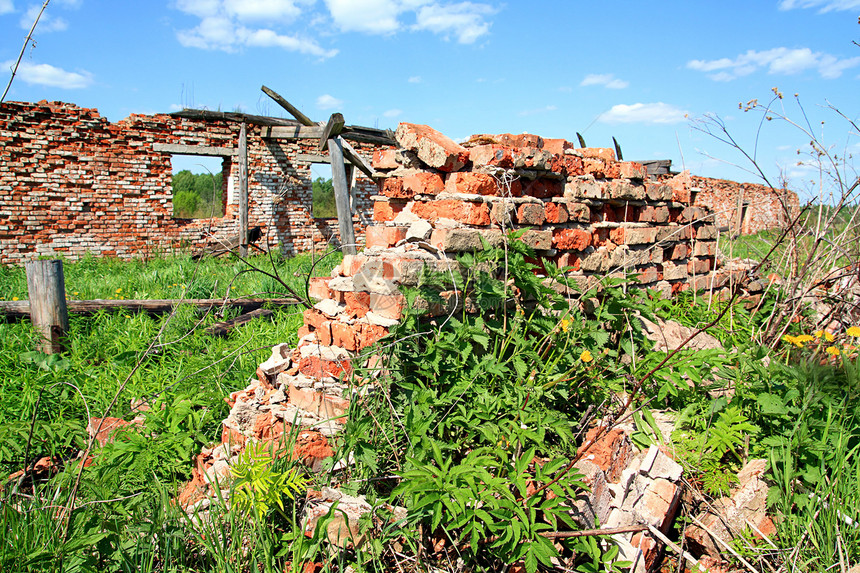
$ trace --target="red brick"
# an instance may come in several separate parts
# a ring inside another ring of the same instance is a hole
[[[646,184],[646,195],[649,201],[670,201],[673,197],[673,192],[670,186],[649,181]]]
[[[553,238],[552,231],[527,230],[522,236],[521,240],[532,249],[537,250],[549,250],[552,246],[552,240]],[[540,261],[535,261],[536,265]]]
[[[358,318],[364,317],[370,309],[370,293],[366,292],[354,292],[346,291],[344,294],[345,313],[350,316]]]
[[[358,348],[355,330],[353,326],[340,321],[333,321],[331,324],[332,342],[331,344],[345,349],[349,351],[354,351]]]
[[[288,388],[288,398],[289,402],[304,410],[312,413],[324,419],[339,418],[335,420],[339,423],[345,423],[344,417],[349,410],[349,401],[336,396],[328,395],[310,388],[300,388],[290,384]]]
[[[669,209],[665,206],[653,207],[655,206],[647,206],[639,208],[637,220],[638,222],[661,223],[666,223],[669,219]]]
[[[544,147],[544,139],[538,135],[525,133],[517,134],[504,133],[493,136],[488,136],[503,145],[516,148],[529,147],[540,149]]]
[[[429,202],[413,203],[412,212],[418,216],[433,223],[440,218],[448,218],[469,225],[490,225],[490,209],[486,203],[477,203],[455,200],[442,200]]]
[[[629,245],[634,245],[650,243],[655,243],[657,230],[652,227],[630,227],[625,229],[624,228],[623,242]]]
[[[644,284],[648,284],[662,280],[663,276],[659,273],[657,267],[649,266],[639,272],[637,279],[640,283]]]
[[[381,192],[384,196],[392,198],[409,199],[413,197],[414,192],[405,188],[403,178],[397,177],[391,177],[384,180],[381,187]]]
[[[561,224],[565,223],[569,220],[569,216],[566,205],[562,204],[549,202],[545,204],[545,208],[546,222],[554,224]]]
[[[710,256],[716,256],[717,246],[716,241],[696,241],[693,246],[693,250],[692,254],[697,257]]]
[[[352,368],[349,361],[336,362],[325,360],[315,356],[310,356],[301,359],[299,362],[299,371],[303,374],[312,378],[319,378],[329,376],[338,377],[342,374],[350,375]]]
[[[619,163],[619,176],[622,178],[634,179],[639,180],[643,180],[648,178],[647,168],[642,164],[635,162],[624,161]]]
[[[376,201],[374,204],[374,211],[373,220],[379,222],[387,222],[391,221],[402,211],[405,206],[405,203],[384,201]]]
[[[478,194],[479,195],[499,195],[499,188],[494,178],[488,174],[471,172],[458,172],[449,175],[445,184],[445,190],[450,193]]]
[[[329,298],[330,294],[330,290],[328,288],[328,283],[331,278],[323,277],[312,277],[309,282],[308,295],[312,298],[318,300],[323,300]]]
[[[387,248],[395,245],[400,241],[405,239],[407,230],[405,227],[398,227],[379,225],[372,225],[365,228],[366,248],[378,247]]]
[[[707,215],[707,211],[700,207],[689,206],[680,211],[675,217],[674,222],[677,222],[681,224],[693,223],[703,218]]]
[[[678,243],[670,247],[664,249],[664,259],[669,260],[678,260],[685,259],[691,254],[691,250],[688,244],[684,243]]]
[[[426,125],[401,123],[396,130],[395,138],[402,147],[417,152],[419,159],[429,166],[447,172],[456,171],[464,166],[469,158],[468,150],[434,129]]]
[[[560,268],[564,268],[569,267],[576,271],[580,270],[581,257],[574,253],[565,252],[557,255],[555,259],[556,265]]]
[[[586,223],[590,221],[591,217],[591,209],[585,204],[568,201],[566,204],[566,209],[568,213],[569,220],[579,222]]]
[[[553,243],[557,249],[566,250],[576,250],[581,251],[586,249],[591,243],[592,238],[591,234],[587,231],[579,229],[556,229],[553,235]]]
[[[444,183],[441,176],[435,173],[425,172],[421,172],[407,176],[403,180],[403,187],[404,191],[413,195],[419,194],[424,195],[436,195],[445,189]]]
[[[372,158],[372,165],[374,169],[395,169],[399,167],[399,165],[396,159],[396,149],[378,149],[374,151]]]
[[[575,176],[584,174],[583,160],[580,157],[568,155],[555,155],[550,162],[550,170],[567,176]]]
[[[576,150],[582,157],[587,158],[599,159],[605,161],[615,161],[615,153],[613,148],[581,148]]]
[[[383,317],[398,320],[401,318],[402,313],[405,302],[403,295],[382,295],[375,293],[370,293],[370,298],[369,303],[371,311]]]
[[[358,334],[358,349],[362,349],[372,345],[381,339],[388,335],[388,330],[384,327],[378,325],[366,324],[362,324],[360,331]]]
[[[492,166],[504,168],[513,168],[513,159],[510,148],[504,146],[492,144],[487,145],[481,145],[473,147],[469,150],[470,155],[470,159],[475,166]]]
[[[523,182],[523,195],[541,198],[558,197],[564,195],[564,181],[542,178],[538,178],[533,181]]]
[[[313,308],[303,311],[303,323],[308,326],[314,329],[319,329],[329,318],[325,316],[322,312]]]
[[[576,147],[571,143],[564,139],[550,139],[544,138],[543,141],[544,142],[543,149],[551,153],[559,155],[563,155],[565,150],[569,149],[573,149]]]
[[[546,219],[544,206],[542,204],[527,203],[520,205],[517,214],[517,220],[520,225],[530,225],[539,226],[543,224]]]
[[[687,265],[687,270],[689,274],[703,275],[708,273],[711,269],[711,258],[691,258]]]

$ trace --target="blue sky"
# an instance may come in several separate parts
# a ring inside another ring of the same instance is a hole
[[[480,1],[416,0],[51,0],[6,100],[20,101],[59,100],[96,108],[113,122],[133,113],[170,112],[187,106],[283,116],[283,111],[258,90],[263,83],[273,88],[315,120],[324,121],[335,110],[343,113],[348,123],[394,128],[401,121],[429,124],[457,140],[475,133],[528,132],[574,140],[578,130],[590,146],[610,146],[615,135],[627,159],[670,158],[676,168],[687,167],[695,174],[755,181],[755,177],[730,164],[743,161],[738,153],[694,128],[704,114],[718,115],[741,144],[752,150],[761,118],[737,107],[751,99],[768,102],[775,86],[786,97],[776,104],[795,120],[804,119],[793,97],[798,93],[811,124],[837,152],[860,151],[856,132],[825,107],[831,103],[853,120],[860,112],[860,49],[859,0],[823,0],[622,2],[546,1],[497,3]],[[769,177],[783,172],[798,187],[814,177],[814,170],[796,163],[809,138],[788,125],[766,121],[758,140],[758,159]],[[0,67],[4,86],[41,2],[30,0],[0,0]]]

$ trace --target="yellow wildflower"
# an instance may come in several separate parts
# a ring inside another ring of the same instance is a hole
[[[851,326],[853,327],[849,327],[846,331],[846,335],[853,337],[860,337],[860,326]]]
[[[815,337],[819,339],[823,337],[824,335],[824,330],[818,330],[814,332]]]
[[[12,297],[12,301],[18,301],[19,299],[18,297],[14,296]]]
[[[561,328],[562,331],[566,332],[570,329],[571,321],[568,319],[563,319],[560,324]]]
[[[831,355],[835,357],[840,355],[840,350],[834,346],[830,346],[824,351]]]
[[[582,362],[589,363],[593,361],[593,357],[589,350],[585,350],[580,354],[580,359]]]
[[[122,292],[122,288],[117,288],[115,292],[117,293],[117,294]]]
[[[829,342],[832,342],[835,338],[835,337],[832,333],[828,332],[825,331],[824,336],[825,340]]]
[[[787,334],[783,336],[783,341],[792,344],[800,348],[802,348],[804,344],[798,341],[798,337],[796,337],[792,335],[787,335]]]
[[[813,336],[807,334],[803,334],[796,337],[797,344],[798,342],[800,346],[801,346],[805,344],[806,342],[810,342],[814,340]]]

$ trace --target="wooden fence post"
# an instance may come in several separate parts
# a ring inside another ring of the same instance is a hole
[[[343,254],[356,254],[355,237],[349,191],[349,183],[346,176],[342,143],[340,137],[335,137],[328,141],[333,184],[342,249]]]
[[[248,255],[249,233],[248,210],[249,212],[248,197],[248,175],[247,138],[246,125],[243,121],[240,128],[238,151],[239,175],[239,252],[240,256],[244,257]]]
[[[33,324],[42,335],[44,339],[40,346],[42,351],[47,354],[54,354],[62,352],[66,349],[65,337],[69,327],[65,291],[63,265],[61,260],[36,260],[25,263],[28,288],[31,320]]]

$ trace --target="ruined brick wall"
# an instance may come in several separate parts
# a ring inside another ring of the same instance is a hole
[[[707,209],[689,204],[689,186],[676,181],[673,186],[649,179],[641,163],[616,161],[613,149],[577,149],[565,140],[545,140],[535,135],[482,135],[461,146],[428,127],[402,124],[396,133],[401,149],[376,153],[373,167],[387,174],[374,201],[374,225],[367,229],[367,255],[410,241],[424,241],[430,250],[451,255],[480,248],[482,238],[494,245],[500,244],[503,234],[513,229],[528,228],[522,238],[542,257],[552,259],[561,267],[568,267],[586,284],[611,276],[634,275],[641,284],[669,293],[690,287],[704,288],[716,256],[716,228]]]
[[[799,200],[797,194],[786,189],[776,190],[764,185],[749,183],[739,183],[727,180],[690,176],[694,205],[705,207],[713,211],[718,227],[728,227],[730,233],[747,235],[757,233],[764,230],[784,227],[799,210]]]
[[[190,220],[172,218],[171,167],[169,153],[155,151],[155,144],[176,144],[234,149],[238,146],[239,122],[194,120],[167,115],[134,115],[113,125],[95,111],[62,102],[40,103],[7,102],[0,107],[0,264],[14,264],[35,256],[63,256],[74,259],[88,253],[126,258],[182,247],[198,247],[217,238],[221,239],[238,234],[237,194],[228,190],[238,189],[238,163],[225,159],[222,198],[226,206],[224,218]],[[338,235],[336,221],[312,218],[311,162],[305,156],[314,153],[316,140],[274,139],[263,137],[261,126],[248,125],[249,186],[249,225],[263,228],[263,243],[280,246],[286,254],[321,248]],[[369,198],[375,188],[373,181],[357,176],[355,187],[355,234],[361,238],[371,212]],[[377,146],[354,144],[368,158]]]

